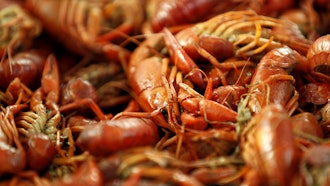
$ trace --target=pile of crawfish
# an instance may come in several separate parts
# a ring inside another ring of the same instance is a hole
[[[0,185],[172,185],[195,186],[205,185],[284,186],[330,186],[330,2],[325,0],[252,0],[62,0],[0,0]]]

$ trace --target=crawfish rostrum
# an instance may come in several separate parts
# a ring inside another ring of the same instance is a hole
[[[322,0],[249,1],[245,0],[184,0],[180,1],[172,0],[0,0],[0,185],[185,185],[194,186],[207,185],[302,186],[329,185],[330,126],[330,2]]]

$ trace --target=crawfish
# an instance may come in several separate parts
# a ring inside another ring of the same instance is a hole
[[[305,185],[309,186],[312,185],[329,185],[330,183],[328,175],[329,175],[329,163],[330,163],[328,158],[330,154],[330,151],[329,144],[325,143],[321,143],[321,144],[314,145],[306,150],[303,155],[302,160],[302,162],[299,169],[301,182]]]
[[[236,131],[231,128],[213,128],[201,130],[194,130],[188,129],[167,140],[162,144],[158,145],[157,149],[164,151],[171,152],[175,152],[176,157],[181,160],[186,161],[197,161],[203,159],[205,160],[213,158],[226,156],[232,153],[238,142],[236,138]],[[182,145],[180,143],[182,139]]]
[[[134,147],[152,145],[156,144],[159,140],[159,136],[157,127],[151,119],[147,118],[131,117],[124,116],[122,117],[117,117],[110,120],[102,120],[96,123],[97,124],[88,125],[81,131],[78,138],[76,142],[78,146],[83,150],[87,150],[92,154],[98,156],[106,156],[112,153],[122,150]]]
[[[169,102],[170,97],[169,84],[166,79],[168,70],[168,59],[164,59],[160,56],[155,55],[152,51],[157,50],[155,51],[161,50],[164,46],[162,42],[162,36],[156,34],[152,39],[148,39],[143,42],[132,54],[128,65],[127,76],[130,86],[135,95],[134,96],[141,107],[145,112],[152,112],[156,110],[165,110],[167,105],[171,105]],[[151,118],[155,121],[155,123],[158,125],[165,128],[174,129],[176,125],[171,125],[166,121],[164,116],[160,113]],[[169,110],[168,113],[172,113]],[[149,49],[153,48],[154,50]]]
[[[305,133],[315,136],[319,138],[323,138],[324,137],[323,132],[321,127],[322,127],[319,122],[317,116],[316,116],[309,112],[301,112],[303,113],[299,113],[291,117],[291,119],[293,126],[294,130]]]
[[[65,105],[73,101],[79,104],[78,99],[81,100],[89,97],[102,108],[110,108],[116,105],[123,104],[127,102],[131,97],[127,94],[125,95],[122,89],[126,89],[126,78],[120,65],[116,63],[101,62],[99,63],[94,63],[90,65],[79,69],[73,74],[64,77],[64,83],[61,104]],[[71,104],[72,108],[75,105]]]
[[[76,78],[80,78],[83,80],[89,81],[95,88],[98,88],[115,77],[115,76],[123,71],[122,67],[119,64],[111,62],[98,62],[96,61],[89,65],[88,66],[77,69],[75,72],[68,75],[64,76],[64,83],[66,83],[72,79]]]
[[[31,95],[30,106],[31,111],[21,112],[18,115],[15,119],[20,133],[24,135],[26,152],[27,152],[27,158],[29,158],[28,167],[36,171],[42,171],[49,165],[56,153],[55,147],[55,143],[57,128],[61,120],[60,112],[57,105],[59,92],[59,75],[57,63],[54,55],[49,55],[45,63],[44,69],[42,73],[41,86]],[[46,101],[45,105],[42,103],[44,98]],[[56,112],[53,115],[51,111]]]
[[[16,77],[9,85],[5,92],[1,92],[0,90],[0,101],[6,103],[7,105],[11,105],[23,103],[28,103],[26,102],[30,101],[30,97],[32,96],[32,91],[25,85],[21,82],[19,78]]]
[[[194,61],[209,61],[216,67],[222,71],[229,64],[222,64],[221,61],[231,57],[236,57],[249,58],[256,60],[260,58],[265,53],[275,48],[278,48],[286,45],[295,49],[302,54],[306,54],[311,42],[304,37],[296,25],[292,22],[259,15],[252,11],[231,11],[219,15],[208,20],[194,25],[194,26],[183,30],[176,34],[174,39],[166,28],[163,30],[165,43],[169,51],[172,60],[181,72],[182,71],[195,84],[200,87],[203,83],[202,76],[198,69],[200,64]]]
[[[202,167],[193,171],[190,175],[195,178],[201,182],[206,185],[211,185],[216,183],[220,185],[234,185],[240,182],[240,175],[242,171],[239,170],[239,167],[228,165],[230,166],[224,166],[213,168],[208,168]]]
[[[22,8],[19,4],[7,1],[8,0],[1,0],[0,15],[0,57],[2,59],[8,51],[9,56],[16,53],[17,51],[27,49],[32,45],[32,41],[38,36],[39,36],[42,30],[42,27],[40,22],[29,14],[26,10]]]
[[[227,106],[235,111],[237,110],[237,107],[240,101],[241,96],[245,94],[248,90],[247,88],[243,86],[233,85],[228,85],[224,86],[220,86],[213,90],[211,100],[213,100],[219,103],[223,104]]]
[[[330,35],[324,35],[315,40],[308,50],[307,56],[307,60],[303,63],[299,64],[299,66],[297,66],[297,70],[306,74],[306,79],[307,79],[311,82],[320,82],[329,83],[330,81],[330,61],[329,57],[330,47]]]
[[[106,108],[110,109],[120,105],[126,105],[132,98],[132,96],[128,95],[126,91],[129,90],[128,85],[127,79],[125,74],[118,74],[114,79],[106,83],[96,90],[100,98],[98,103],[100,107],[106,109]]]
[[[206,21],[197,24],[178,33],[176,36],[180,43],[189,55],[194,56],[199,53],[198,47],[204,48],[209,53],[215,57],[219,56],[219,53],[225,52],[233,50],[234,55],[246,57],[252,56],[281,46],[286,45],[295,49],[303,54],[306,54],[311,42],[304,37],[296,24],[292,22],[273,18],[256,14],[255,12],[246,10],[247,11],[232,11],[221,14]]]
[[[279,13],[284,11],[292,9],[295,4],[295,1],[293,0],[278,1],[274,0],[267,0],[269,1],[261,0],[253,0],[249,2],[248,7],[253,10],[257,12],[258,14],[265,15],[269,16],[274,17],[278,16]]]
[[[104,185],[104,179],[102,174],[95,161],[96,160],[89,159],[88,160],[82,163],[73,174],[67,175],[61,178],[52,180],[49,180],[48,184],[57,186],[64,185],[86,185],[84,184],[91,185],[100,186]]]
[[[86,110],[85,106],[93,111],[97,115],[99,119],[103,120],[107,119],[103,113],[101,109],[110,108],[114,106],[125,103],[132,97],[128,95],[123,95],[121,88],[125,88],[126,81],[126,77],[122,76],[122,69],[119,64],[115,63],[98,63],[96,64],[92,64],[84,68],[82,68],[77,71],[73,75],[65,77],[65,82],[61,91],[62,94],[60,112],[72,111],[74,109],[78,109],[81,111]],[[119,80],[115,79],[119,77]]]
[[[330,121],[330,102],[329,102],[321,108],[321,123],[323,127],[325,132],[328,133],[329,129],[330,125],[329,127]]]
[[[308,83],[299,88],[298,93],[299,91],[299,101],[300,105],[307,104],[305,103],[310,103],[316,105],[323,105],[329,102],[330,98],[330,84],[328,83]]]
[[[232,85],[239,86],[239,85],[243,86],[250,83],[252,76],[254,73],[256,65],[257,64],[252,61],[246,60],[242,60],[239,58],[229,58],[222,62],[223,66],[227,65],[227,67],[220,71],[220,73],[219,77],[222,78],[221,73],[222,72],[224,72],[225,78],[224,76],[225,81],[221,80],[221,83],[223,86],[228,85]]]
[[[29,133],[26,137],[23,142],[25,150],[26,150],[26,157],[29,161],[27,163],[27,167],[37,172],[41,172],[45,170],[51,163],[56,154],[56,149],[55,144],[49,137],[49,136],[43,133]]]
[[[154,1],[147,1],[147,14],[150,20],[150,24],[153,32],[157,32],[161,31],[165,27],[169,27],[169,28],[177,26],[178,27],[189,24],[204,21],[218,15],[229,11],[240,10],[245,10],[250,9],[261,15],[276,16],[277,13],[291,8],[294,4],[294,0],[288,0],[280,2],[274,1],[267,1],[267,3],[263,1],[257,0],[252,1],[242,0],[231,1],[225,0],[220,2],[216,0],[185,0],[181,1],[169,0],[158,0]]]
[[[67,185],[65,186],[74,185],[85,185],[83,184],[99,186],[104,185],[103,176],[96,163],[95,160],[87,159],[86,161],[81,163],[80,165],[76,167],[76,171],[73,173],[69,173],[62,177],[58,178],[50,178],[46,176],[40,177],[37,172],[30,171],[24,172],[15,176],[9,180],[2,181],[1,184],[10,185],[31,185],[42,186],[40,185],[49,186],[60,186]]]
[[[9,59],[4,60],[0,64],[0,76],[1,82],[0,87],[2,90],[7,89],[9,85],[15,78],[19,78],[22,83],[28,87],[32,89],[36,88],[41,84],[37,82],[41,77],[42,71],[44,67],[48,52],[44,50],[31,49],[23,52],[18,53],[13,56]]]
[[[320,16],[321,11],[317,11],[315,8],[315,1],[313,0],[304,0],[302,1],[301,1],[298,7],[295,7],[291,9],[289,9],[281,13],[282,14],[278,17],[281,19],[287,19],[296,23],[299,27],[303,34],[309,38],[309,39],[313,40],[317,39],[314,37],[319,37],[320,29],[325,29],[321,27]]]
[[[251,172],[255,172],[260,182],[267,185],[290,185],[293,176],[298,167],[298,154],[297,147],[295,143],[291,120],[287,111],[281,104],[268,104],[249,121],[242,134],[241,139],[242,156],[248,166],[252,168]]]
[[[87,81],[80,78],[74,78],[65,84],[63,89],[62,90],[62,97],[61,106],[59,109],[60,112],[63,113],[67,111],[71,111],[75,109],[82,111],[86,110],[86,107],[91,109],[94,113],[100,119],[105,121],[106,117],[97,103],[98,99],[98,97],[96,93],[95,87]]]
[[[156,36],[149,38],[138,47],[132,54],[128,67],[127,76],[132,89],[137,96],[138,101],[144,111],[151,112],[159,110],[163,111],[164,116],[161,114],[157,115],[153,118],[157,124],[164,128],[168,128],[172,130],[176,128],[180,122],[178,118],[188,116],[188,120],[190,115],[181,115],[180,106],[190,113],[194,112],[201,116],[199,121],[205,120],[200,129],[207,126],[208,119],[215,122],[231,122],[236,120],[236,113],[228,108],[209,99],[205,98],[188,85],[194,83],[201,89],[205,86],[205,81],[203,77],[204,72],[198,69],[198,67],[180,46],[174,36],[165,28],[161,35]],[[215,108],[225,112],[217,117],[212,111]],[[183,76],[179,74],[184,74],[188,78],[187,83],[181,80]],[[185,70],[185,65],[190,67]],[[171,68],[170,65],[176,65]],[[183,90],[180,92],[177,90]],[[165,116],[167,120],[167,122],[164,117]]]
[[[41,82],[41,87],[36,90],[32,95],[30,105],[31,111],[25,112],[21,112],[16,119],[18,125],[22,127],[18,129],[22,134],[28,135],[31,131],[31,133],[44,133],[48,135],[50,139],[55,140],[57,130],[57,126],[61,120],[59,109],[57,104],[59,100],[59,75],[57,63],[55,56],[52,54],[48,56],[43,72]],[[45,99],[45,105],[43,102]],[[52,111],[55,111],[54,115]]]
[[[288,47],[280,47],[272,50],[265,55],[263,57],[260,61],[257,66],[254,74],[252,78],[249,90],[248,106],[252,113],[257,113],[262,110],[262,108],[269,104],[274,103],[280,104],[283,106],[292,114],[298,105],[297,101],[298,99],[298,95],[293,84],[295,80],[290,74],[293,69],[297,63],[302,62],[304,59],[299,53],[292,49]]]
[[[190,175],[194,169],[205,168],[212,168],[223,166],[239,165],[243,163],[241,159],[237,157],[228,156],[214,157],[214,158],[190,161],[181,160],[176,158],[173,154],[168,151],[160,151],[150,147],[141,147],[124,150],[110,156],[101,160],[98,165],[104,176],[106,182],[121,181],[118,177],[126,179],[122,181],[135,181],[139,183],[144,183],[148,178],[154,181],[164,183],[184,185],[194,185],[200,182],[199,177]],[[165,178],[158,175],[163,173],[166,175]],[[175,177],[180,176],[180,180]],[[156,172],[152,172],[153,169]]]
[[[202,37],[205,42],[201,42],[197,44],[193,41],[198,36],[189,35],[188,38],[182,38],[187,36],[179,35],[184,33],[185,29],[174,36],[168,29],[164,28],[162,32],[164,36],[164,42],[170,56],[171,62],[173,64],[190,80],[199,88],[205,88],[205,81],[203,78],[203,71],[208,69],[200,68],[204,66],[205,59],[209,60],[209,61],[214,67],[218,72],[220,81],[224,85],[228,85],[225,74],[228,74],[230,70],[235,69],[247,66],[250,67],[255,65],[250,62],[244,61],[229,60],[219,64],[218,60],[222,59],[226,59],[234,55],[234,51],[232,45],[229,41],[213,39],[208,37]],[[192,53],[192,50],[189,48],[185,48],[185,44],[179,42],[185,39],[191,41],[194,49],[196,48],[196,53]],[[207,48],[211,49],[220,53],[215,56],[207,51]],[[203,55],[202,57],[197,55]]]
[[[0,140],[1,138],[0,161],[1,165],[0,172],[1,175],[11,173],[16,173],[23,170],[26,165],[26,154],[21,142],[19,136],[15,123],[14,118],[14,114],[18,113],[22,109],[26,108],[26,105],[12,105],[2,109],[0,113]]]
[[[204,21],[218,14],[226,12],[231,10],[241,3],[240,1],[224,1],[220,2],[216,0],[185,0],[181,1],[169,0],[160,0],[152,1],[148,0],[147,3],[147,13],[150,20],[150,26],[153,32],[157,32],[161,31],[165,27],[171,27],[195,23],[200,21]]]
[[[81,55],[91,54],[102,54],[111,59],[117,61],[123,57],[124,59],[128,59],[130,52],[116,43],[116,40],[122,40],[123,36],[139,32],[139,27],[143,20],[142,6],[139,0],[120,1],[118,0],[107,2],[103,0],[92,1],[88,0],[78,1],[80,0],[28,0],[26,3],[26,7],[38,17],[44,25],[45,30],[58,39],[68,49]]]
[[[201,95],[186,84],[182,82],[182,74],[178,72],[177,77],[177,83],[179,87],[178,93],[178,100],[183,111],[181,118],[182,124],[190,128],[201,129],[207,127],[207,123],[210,123],[214,125],[219,124],[231,123],[236,121],[237,113],[232,109],[227,107],[223,104],[217,102],[210,99],[206,96]],[[193,118],[189,119],[188,115],[192,116]],[[194,122],[194,121],[194,117],[198,120]],[[192,124],[190,120],[192,120]]]

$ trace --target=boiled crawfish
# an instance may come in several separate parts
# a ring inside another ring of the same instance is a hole
[[[302,162],[300,166],[300,176],[299,178],[302,186],[303,185],[309,186],[312,185],[329,185],[330,181],[328,177],[329,173],[329,161],[327,157],[330,155],[330,151],[329,144],[325,143],[321,143],[313,146],[307,149],[304,153],[302,158]]]
[[[147,147],[142,147],[129,149],[119,152],[101,160],[98,165],[104,176],[107,183],[122,182],[130,184],[150,183],[165,183],[177,185],[204,185],[200,182],[204,181],[206,182],[213,178],[207,177],[208,171],[204,171],[204,176],[202,179],[199,175],[203,175],[203,173],[199,174],[197,170],[205,168],[209,168],[213,170],[219,168],[227,169],[227,166],[237,170],[233,173],[232,171],[222,172],[229,177],[225,178],[221,177],[221,175],[214,175],[214,180],[218,178],[217,183],[231,183],[231,181],[235,182],[235,180],[239,179],[239,170],[238,172],[239,167],[243,162],[239,157],[229,156],[224,156],[205,159],[187,161],[178,159],[171,153],[167,151],[159,151],[149,146]],[[196,170],[196,175],[192,175],[194,170]],[[162,177],[158,175],[163,175]]]
[[[290,118],[285,108],[279,104],[270,104],[265,107],[250,120],[242,133],[241,140],[242,156],[248,166],[252,169],[249,175],[253,174],[256,176],[254,181],[259,182],[258,186],[264,184],[271,185],[290,185],[292,182],[293,176],[298,167],[298,162],[299,152],[294,140],[294,135]],[[248,184],[249,178],[244,181]]]
[[[189,0],[178,1],[172,0],[148,0],[147,3],[147,14],[150,20],[150,26],[152,32],[159,32],[165,27],[172,27],[190,24],[195,23],[200,21],[204,21],[214,16],[224,12],[233,10],[236,7],[241,4],[241,1],[224,1],[220,2],[216,0],[201,0],[203,1]]]
[[[118,63],[104,62],[96,62],[85,67],[79,69],[74,73],[69,74],[71,75],[64,76],[64,83],[62,91],[62,95],[61,104],[67,107],[70,102],[76,102],[78,107],[81,107],[77,104],[83,103],[85,101],[77,101],[87,98],[89,98],[99,105],[101,109],[108,109],[118,105],[127,103],[131,96],[125,94],[124,90],[128,89],[126,83],[127,80],[122,68]],[[74,107],[74,104],[71,104],[72,108]]]
[[[2,109],[0,113],[0,120],[1,118],[0,127],[0,137],[1,141],[0,156],[0,160],[2,165],[0,169],[0,175],[11,173],[16,173],[24,169],[26,165],[26,154],[21,141],[20,141],[18,132],[15,123],[14,118],[14,114],[18,113],[22,109],[26,108],[26,105],[13,105]]]
[[[298,62],[303,62],[304,58],[297,52],[288,47],[283,47],[281,48],[273,49],[265,55],[263,57],[258,64],[250,84],[248,106],[252,113],[258,113],[264,107],[269,104],[274,103],[280,104],[286,108],[291,114],[297,108],[298,104],[298,95],[293,84],[295,80],[293,76],[290,73]]]
[[[32,49],[22,52],[18,53],[5,60],[0,63],[0,78],[1,80],[0,89],[4,90],[8,88],[9,84],[17,77],[23,84],[32,89],[36,88],[41,85],[38,82],[41,77],[42,71],[44,67],[47,56],[49,54],[47,51],[36,49]]]
[[[226,44],[233,49],[235,54],[239,56],[249,57],[280,46],[286,45],[298,51],[303,54],[306,54],[311,42],[304,37],[296,24],[289,21],[259,15],[252,11],[246,11],[232,11],[221,14],[204,22],[199,23],[192,27],[184,30],[177,34],[176,36],[180,43],[189,55],[193,56],[199,53],[194,47],[194,43],[197,44],[203,48],[204,43],[207,46],[205,42],[219,42],[219,43],[227,41],[233,45]],[[204,48],[208,52],[213,55],[222,50],[230,50],[226,48],[218,48],[220,51],[213,51],[210,44],[210,48]]]
[[[148,0],[147,3],[147,12],[148,18],[150,23],[151,31],[156,32],[160,32],[165,26],[173,30],[173,28],[178,27],[177,29],[180,29],[180,27],[187,27],[188,24],[204,21],[218,15],[229,11],[246,10],[254,10],[257,14],[275,17],[281,12],[290,9],[294,6],[294,0],[288,0],[280,2],[276,1],[272,1],[254,0],[253,1],[241,0],[230,1],[226,0],[220,2],[216,0],[183,0],[179,1],[171,0]]]
[[[24,139],[24,143],[26,151],[26,155],[29,160],[27,163],[28,167],[36,171],[42,171],[51,164],[51,162],[56,154],[55,145],[56,136],[58,131],[58,127],[61,121],[61,116],[57,105],[59,97],[59,75],[57,63],[54,54],[48,56],[43,70],[41,82],[41,87],[34,91],[30,100],[30,111],[21,111],[15,119],[20,134],[23,134],[22,139]],[[55,114],[51,114],[53,110]]]
[[[329,83],[330,81],[330,61],[329,57],[330,45],[330,35],[325,35],[316,39],[310,47],[309,47],[307,55],[307,59],[308,60],[303,63],[299,64],[299,66],[297,66],[297,70],[301,72],[305,73],[305,77],[311,82],[320,82]]]
[[[120,117],[109,120],[103,120],[98,122],[91,125],[86,126],[81,132],[76,142],[81,149],[89,151],[92,154],[96,156],[107,156],[111,154],[122,150],[141,146],[154,145],[158,142],[159,138],[158,130],[156,125],[152,120],[148,118],[130,117]]]
[[[27,135],[31,132],[32,133],[43,133],[48,135],[50,139],[55,140],[58,125],[60,124],[61,118],[58,106],[59,96],[59,75],[57,63],[55,56],[52,54],[48,56],[43,73],[41,81],[41,87],[36,90],[33,94],[31,98],[30,107],[31,111],[25,112],[21,112],[16,119],[17,125],[21,127],[18,129],[22,134]]]
[[[189,113],[193,113],[207,122],[208,119],[215,122],[231,122],[236,120],[236,112],[214,101],[210,100],[211,98],[206,96],[200,95],[199,92],[204,91],[207,77],[203,71],[205,69],[199,69],[199,67],[180,45],[177,40],[168,29],[164,29],[161,35],[150,37],[137,48],[132,54],[127,73],[128,79],[133,91],[138,95],[137,99],[144,111],[151,112],[157,110],[161,110],[165,111],[168,118],[168,124],[161,114],[154,118],[159,125],[166,128],[175,128],[180,121],[176,118],[187,115],[181,115],[181,111],[177,108],[181,107]],[[217,117],[210,111],[216,108],[221,110],[225,113],[222,118]],[[229,63],[220,66],[227,69],[235,69],[235,63]],[[193,90],[196,84],[198,91]],[[244,66],[245,62],[238,64]],[[181,80],[184,74],[186,77]],[[159,73],[159,68],[162,71]],[[184,79],[187,77],[189,80]],[[173,67],[170,65],[176,65]],[[147,67],[149,70],[145,70]]]
[[[0,13],[0,58],[4,58],[7,51],[10,56],[14,54],[20,50],[27,49],[31,46],[34,39],[40,35],[42,28],[40,21],[31,16],[23,7],[16,3],[5,0],[1,0]]]
[[[296,50],[304,56],[312,43],[304,37],[296,25],[292,22],[259,15],[252,11],[231,11],[219,15],[204,22],[196,24],[192,27],[183,30],[175,35],[175,39],[171,37],[165,29],[163,30],[165,43],[168,49],[172,60],[176,65],[178,69],[184,73],[197,86],[201,87],[204,81],[199,70],[202,61],[208,61],[221,71],[226,70],[229,64],[222,64],[221,62],[226,59],[232,57],[249,58],[253,61],[257,61],[266,53],[272,49],[287,46]]]
[[[146,40],[133,52],[128,65],[127,76],[128,80],[133,92],[135,93],[137,101],[145,112],[152,112],[156,110],[164,109],[169,103],[169,91],[167,90],[168,84],[165,80],[167,73],[168,67],[167,69],[166,63],[162,64],[162,57],[153,55],[155,54],[151,52],[149,47],[155,48],[160,50],[163,47],[162,42],[162,36],[156,36],[155,38]],[[160,113],[153,117],[154,121],[159,125],[165,128],[174,128],[174,125],[172,126],[168,124],[163,115]],[[163,71],[159,72],[160,68]]]
[[[59,40],[69,50],[85,56],[88,54],[102,54],[111,59],[117,61],[123,58],[127,60],[130,52],[118,44],[118,40],[121,41],[129,34],[135,34],[139,31],[139,27],[143,20],[143,16],[140,0],[120,1],[115,1],[107,2],[102,0],[94,1],[82,0],[84,1],[73,0],[75,1],[67,0],[41,0],[28,0],[26,3],[26,7],[35,15],[40,19],[46,31]]]

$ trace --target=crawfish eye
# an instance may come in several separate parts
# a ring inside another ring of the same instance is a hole
[[[166,121],[168,118],[168,111],[166,107],[163,108],[162,109],[161,107],[160,112],[165,119]]]

